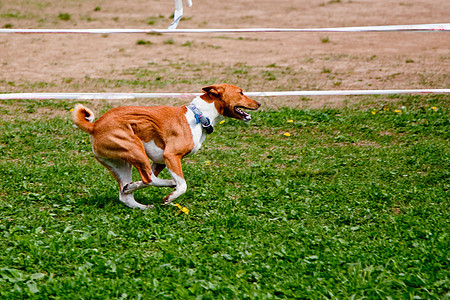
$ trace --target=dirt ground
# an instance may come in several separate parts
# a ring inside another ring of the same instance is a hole
[[[137,34],[84,35],[0,34],[0,92],[198,92],[206,84],[224,81],[238,85],[249,91],[298,90],[450,88],[450,32],[411,33],[304,33],[180,34],[151,35]],[[325,27],[443,23],[449,22],[450,0],[414,0],[400,1],[378,0],[317,0],[237,1],[193,0],[193,7],[188,8],[185,2],[184,17],[177,28],[236,28],[259,27],[314,28]],[[9,28],[165,28],[169,26],[174,8],[173,0],[96,0],[12,0],[0,2],[0,27]],[[284,104],[297,103],[298,99],[285,100]]]

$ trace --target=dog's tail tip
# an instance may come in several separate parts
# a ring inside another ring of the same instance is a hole
[[[72,118],[74,123],[81,129],[86,132],[90,134],[92,134],[94,129],[94,113],[89,109],[85,107],[81,104],[76,104],[72,112]]]

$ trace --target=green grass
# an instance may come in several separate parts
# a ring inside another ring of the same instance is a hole
[[[58,16],[59,19],[63,21],[69,21],[71,19],[71,15],[68,13],[60,13]]]
[[[135,43],[138,45],[150,45],[153,43],[150,41],[143,40],[139,40]]]
[[[303,110],[285,109],[254,112],[251,123],[242,123],[232,120],[218,126],[199,153],[183,161],[189,191],[176,201],[190,209],[189,215],[178,214],[175,207],[160,207],[161,198],[171,190],[151,188],[137,192],[136,197],[139,202],[156,204],[156,209],[147,211],[129,209],[118,202],[116,183],[103,167],[93,159],[88,136],[73,127],[69,119],[71,103],[54,101],[0,102],[0,220],[0,299],[36,298],[52,299],[121,298],[140,299],[159,298],[240,299],[305,298],[309,299],[338,298],[444,299],[449,296],[448,260],[449,256],[449,121],[448,96],[398,96],[392,99],[370,98],[357,106],[340,109],[319,109]]]

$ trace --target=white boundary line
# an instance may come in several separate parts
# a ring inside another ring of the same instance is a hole
[[[252,28],[230,29],[18,29],[4,28],[0,29],[0,34],[14,33],[19,34],[102,34],[125,33],[144,33],[148,34],[153,33],[161,34],[170,33],[236,33],[269,32],[391,32],[406,31],[437,32],[450,31],[450,23],[441,23],[439,24],[403,25],[375,26],[349,27],[323,28]]]
[[[134,99],[159,98],[192,98],[203,94],[201,93],[7,93],[3,94],[0,94],[0,100],[8,100],[33,99],[37,100],[50,99],[73,100],[97,100],[102,99],[111,100]],[[256,97],[290,96],[340,96],[363,95],[377,95],[400,94],[426,94],[430,93],[441,94],[450,93],[450,89],[412,89],[410,90],[347,90],[325,91],[290,91],[268,92],[249,92],[245,93],[247,96]]]

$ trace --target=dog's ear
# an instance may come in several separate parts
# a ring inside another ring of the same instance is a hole
[[[223,88],[219,85],[210,85],[212,86],[208,86],[201,89],[206,93],[215,97],[220,97],[221,93],[223,92]]]

